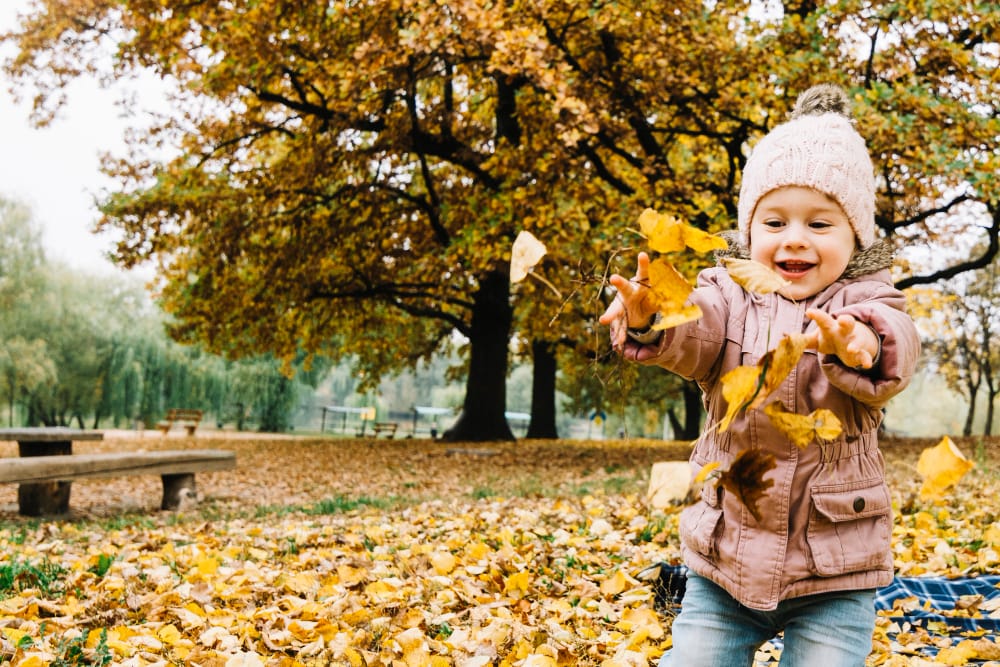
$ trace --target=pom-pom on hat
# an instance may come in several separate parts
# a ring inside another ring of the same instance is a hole
[[[873,166],[864,140],[855,129],[850,114],[850,102],[843,89],[835,85],[821,84],[806,90],[798,99],[789,121],[772,129],[754,148],[744,168],[738,206],[738,226],[743,242],[748,245],[750,221],[760,199],[772,190],[787,186],[803,186],[817,190],[833,198],[846,213],[861,247],[869,247],[875,241],[875,183]]]

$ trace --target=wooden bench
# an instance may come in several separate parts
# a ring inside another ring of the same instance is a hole
[[[157,428],[165,435],[169,432],[176,421],[182,423],[189,436],[193,436],[203,416],[203,411],[194,409],[183,409],[173,408],[168,411],[164,420],[158,423]]]
[[[378,422],[373,425],[374,437],[378,437],[384,433],[388,439],[394,438],[399,424],[395,422]]]
[[[236,465],[235,452],[223,450],[189,450],[151,451],[36,456],[21,458],[0,458],[0,483],[21,483],[18,496],[20,514],[31,516],[67,513],[69,499],[68,482],[75,479],[155,474],[161,475],[163,488],[161,509],[170,510],[178,509],[185,498],[193,498],[196,491],[194,473],[235,469]]]

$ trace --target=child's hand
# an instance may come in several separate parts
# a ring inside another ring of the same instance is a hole
[[[650,260],[647,253],[639,252],[636,277],[630,280],[614,273],[609,279],[610,284],[617,289],[617,294],[598,322],[604,325],[609,325],[612,345],[616,349],[622,349],[626,341],[628,327],[641,328],[646,326],[658,310],[653,300],[649,286],[649,268]]]
[[[814,349],[823,354],[834,354],[848,367],[870,370],[879,352],[880,342],[876,334],[870,326],[857,321],[852,315],[841,315],[835,318],[822,310],[810,309],[805,314],[816,323],[818,327],[808,344],[809,348]]]

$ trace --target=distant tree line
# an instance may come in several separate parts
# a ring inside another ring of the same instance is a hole
[[[63,425],[98,428],[134,427],[139,422],[153,426],[172,407],[203,409],[216,421],[267,431],[288,431],[300,396],[321,373],[321,360],[307,372],[299,359],[286,364],[267,354],[235,362],[170,340],[164,331],[165,315],[147,295],[138,277],[119,275],[91,275],[45,259],[40,231],[26,205],[0,197],[0,413],[6,426]]]

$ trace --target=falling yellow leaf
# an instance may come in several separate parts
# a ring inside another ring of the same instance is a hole
[[[762,516],[758,504],[759,500],[774,483],[773,479],[763,480],[764,475],[776,466],[775,456],[758,449],[741,451],[726,470],[721,473],[719,477],[720,483],[726,490],[736,495],[755,519],[760,523]]]
[[[951,439],[946,436],[936,446],[927,448],[921,452],[917,465],[917,471],[923,478],[923,484],[919,495],[923,499],[941,498],[946,490],[958,483],[968,470],[974,467],[974,463],[968,460]]]
[[[781,385],[798,363],[808,343],[808,337],[804,334],[790,334],[783,337],[775,348],[767,353],[758,364],[763,374],[763,379],[760,392],[748,405],[746,409],[753,409],[757,407]]]
[[[694,479],[694,484],[704,483],[712,472],[716,470],[722,463],[718,461],[714,461],[708,463],[702,467]]]
[[[659,330],[667,329],[700,318],[702,313],[698,306],[685,303],[693,288],[683,275],[679,273],[673,265],[661,259],[650,262],[649,272],[650,289],[654,302],[659,310],[662,319],[652,328]]]
[[[546,253],[546,247],[528,231],[520,231],[513,244],[510,265],[510,282],[521,282]]]
[[[706,232],[681,221],[672,216],[658,213],[652,209],[648,208],[643,211],[638,220],[641,232],[646,237],[651,249],[661,253],[678,252],[687,248],[702,253],[714,250],[724,250],[729,246],[722,237]]]
[[[735,258],[722,258],[722,262],[731,278],[747,291],[759,294],[766,294],[776,292],[785,287],[791,285],[790,281],[786,280],[768,267],[754,260]]]
[[[756,366],[739,366],[726,373],[721,377],[723,398],[727,401],[727,411],[719,425],[720,432],[725,432],[732,421],[740,410],[752,400],[759,390],[761,383],[761,370]]]
[[[788,411],[782,402],[776,401],[765,406],[764,411],[773,425],[801,449],[806,447],[815,439],[828,442],[837,438],[842,433],[842,426],[839,420],[833,412],[827,409],[820,408],[807,415],[802,415]]]
[[[799,361],[809,340],[805,334],[790,334],[782,338],[775,349],[771,350],[754,366],[740,366],[726,373],[721,379],[723,396],[727,402],[727,411],[719,426],[720,432],[724,432],[741,409],[753,409],[762,404],[773,391],[779,387]]]

